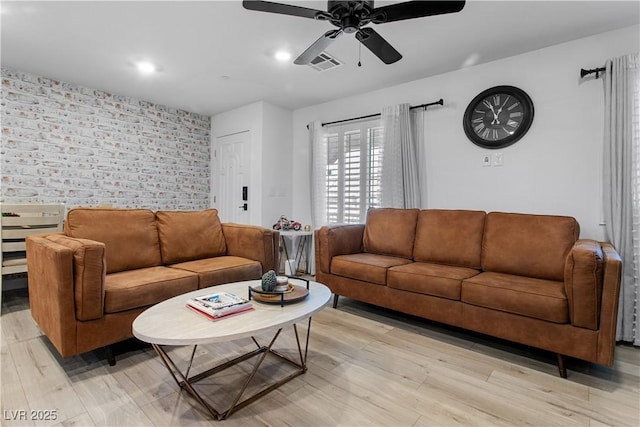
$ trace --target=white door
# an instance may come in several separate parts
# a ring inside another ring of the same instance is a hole
[[[217,181],[212,183],[214,206],[218,209],[220,217],[223,222],[231,222],[245,224],[249,224],[249,211],[252,207],[250,202],[251,192],[248,187],[250,167],[250,158],[249,154],[250,144],[250,131],[241,132],[217,138],[214,153],[214,162],[217,166],[217,171],[212,174],[213,178]]]

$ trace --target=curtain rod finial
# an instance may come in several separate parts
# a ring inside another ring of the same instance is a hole
[[[600,73],[604,73],[606,69],[605,67],[598,67],[600,68],[588,69],[581,68],[580,73],[580,77],[583,78],[588,75],[595,73],[595,78],[598,79],[600,75]]]

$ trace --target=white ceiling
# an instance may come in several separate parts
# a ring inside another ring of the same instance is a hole
[[[322,73],[309,67],[278,63],[271,57],[275,50],[286,47],[296,57],[325,32],[333,28],[328,22],[245,10],[239,1],[40,1],[1,1],[1,62],[2,66],[203,114],[211,115],[261,100],[294,109],[458,69],[462,67],[487,62],[571,40],[639,23],[640,5],[639,1],[468,1],[462,12],[372,26],[403,55],[403,59],[393,65],[385,65],[362,47],[362,67],[358,68],[358,43],[352,35],[344,35],[326,50],[346,64]],[[132,63],[144,59],[154,61],[162,70],[149,78],[140,76]],[[282,1],[286,3],[326,10],[326,1]],[[377,1],[376,6],[398,2]]]

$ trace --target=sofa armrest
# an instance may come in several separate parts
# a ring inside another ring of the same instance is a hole
[[[258,226],[245,225],[232,223],[223,223],[222,227],[227,249],[227,255],[243,257],[257,261],[261,263],[263,274],[270,270],[277,271],[278,265],[278,258],[279,232]]]
[[[105,247],[104,243],[82,238],[74,238],[61,234],[46,236],[49,240],[73,250],[73,283],[76,318],[81,321],[95,320],[104,316],[104,303],[106,272],[107,268]]]
[[[612,366],[613,362],[616,334],[622,263],[620,256],[610,243],[586,239],[581,239],[576,242],[568,256],[565,267],[565,288],[569,304],[571,322],[575,326],[594,330],[599,332],[597,347],[597,362],[605,365]]]
[[[106,262],[105,247],[103,243],[90,240],[70,237],[60,233],[34,236],[31,243],[32,247],[31,253],[27,249],[27,260],[34,264],[33,269],[29,269],[29,286],[33,282],[34,287],[46,286],[47,279],[57,272],[71,268],[71,276],[69,281],[61,285],[68,288],[73,294],[73,309],[76,319],[82,321],[94,320],[103,317],[106,270]],[[67,265],[67,254],[70,250],[71,256],[71,266]],[[39,247],[45,247],[44,251],[47,256],[43,257]],[[32,274],[32,271],[44,272],[44,275]]]
[[[49,235],[35,235],[26,237],[29,298],[29,303],[32,317],[64,358],[76,354],[76,336],[77,302],[78,296],[83,293],[74,286],[75,278],[79,272],[77,264],[77,251],[56,241],[67,237],[62,234],[53,234]],[[103,289],[104,279],[102,282],[94,285]],[[100,313],[103,307],[99,307]]]
[[[335,256],[340,255],[360,253],[363,251],[363,241],[365,226],[364,224],[354,224],[352,225],[338,225],[324,226],[315,231],[316,270],[326,273],[330,273],[331,260]]]
[[[614,351],[616,340],[617,321],[622,271],[622,259],[614,247],[610,243],[602,242],[601,245],[604,257],[603,270],[603,277],[602,298],[600,316],[600,334],[598,339],[597,362],[608,366],[612,366],[614,362]]]
[[[43,237],[36,235],[26,237],[29,301],[31,314],[33,318],[45,334],[63,356],[73,354],[75,349],[75,320],[73,286],[73,252],[68,248],[50,241]]]
[[[590,239],[579,239],[573,246],[566,258],[564,273],[565,292],[567,296],[571,323],[575,326],[598,331],[599,326],[603,284],[603,270],[604,256],[600,243]]]

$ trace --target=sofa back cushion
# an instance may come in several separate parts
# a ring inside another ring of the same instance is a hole
[[[170,264],[225,255],[226,251],[226,245],[221,223],[216,209],[209,209],[200,211],[158,211],[156,215],[162,260],[163,264]]]
[[[565,261],[572,247],[579,237],[579,225],[573,217],[505,213],[493,212],[487,214],[482,245],[482,270],[517,275],[550,280],[563,281]]]
[[[156,224],[155,215],[152,211],[144,209],[74,208],[69,211],[65,223],[65,233],[70,237],[93,240],[104,243],[107,263],[107,273],[111,273],[141,268],[156,266],[161,264],[160,249]]]
[[[456,210],[441,210],[432,209],[419,211],[413,257],[416,261],[442,264],[479,269],[481,265],[481,252],[483,233],[486,213],[482,211]]]
[[[363,242],[365,252],[383,255],[395,256],[412,259],[413,254],[413,250],[418,213],[419,209],[410,209],[378,208],[368,210],[365,228]]]

